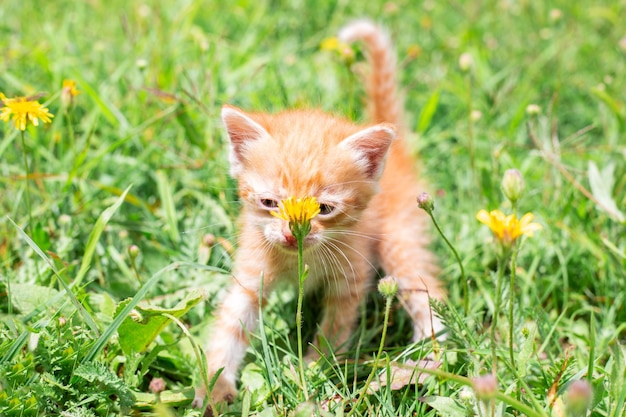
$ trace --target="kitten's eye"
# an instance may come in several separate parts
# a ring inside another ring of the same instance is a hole
[[[278,201],[273,199],[265,198],[264,199],[260,199],[259,202],[262,207],[266,209],[276,209],[278,206]]]
[[[320,204],[320,215],[328,215],[334,212],[335,208],[336,207],[328,204]]]

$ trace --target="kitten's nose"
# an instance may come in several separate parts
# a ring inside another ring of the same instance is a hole
[[[285,232],[284,235],[286,242],[287,245],[289,246],[293,246],[293,247],[297,246],[297,239],[289,232]]]

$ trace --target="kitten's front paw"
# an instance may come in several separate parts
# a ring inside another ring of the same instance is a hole
[[[232,382],[225,380],[221,375],[217,380],[210,394],[212,399],[213,404],[217,406],[220,403],[226,402],[227,403],[232,403],[237,395],[237,390],[235,386]],[[201,408],[203,405],[207,396],[207,391],[205,387],[196,389],[194,399],[191,405],[195,408]],[[213,417],[213,411],[209,403],[204,413],[204,417]]]
[[[206,389],[203,385],[202,387],[196,388],[194,398],[191,404],[193,408],[197,409],[202,407],[204,403],[207,393],[206,394]]]
[[[232,403],[237,395],[237,390],[235,384],[229,381],[227,381],[220,376],[216,382],[211,392],[211,397],[215,403],[223,402]]]

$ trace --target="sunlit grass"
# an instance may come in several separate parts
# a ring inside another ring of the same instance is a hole
[[[433,341],[410,344],[411,323],[398,302],[393,304],[382,354],[378,354],[387,301],[375,293],[369,297],[351,348],[343,355],[328,354],[304,370],[310,400],[302,405],[295,325],[297,293],[285,289],[270,296],[242,371],[239,397],[225,411],[238,415],[326,415],[466,415],[494,409],[496,415],[564,415],[575,399],[594,416],[622,416],[625,410],[626,268],[625,206],[626,36],[622,22],[626,5],[608,1],[597,3],[485,2],[276,2],[155,1],[25,2],[5,0],[0,4],[0,91],[8,97],[36,96],[54,116],[50,123],[27,127],[22,137],[12,124],[0,124],[0,415],[110,415],[148,409],[158,398],[178,415],[199,415],[188,406],[202,378],[196,347],[209,337],[212,313],[228,280],[236,238],[236,184],[228,175],[226,139],[219,122],[219,109],[225,102],[252,110],[273,111],[289,107],[316,107],[364,121],[361,81],[342,57],[319,46],[351,18],[370,16],[387,27],[395,41],[410,130],[418,132],[409,139],[432,186],[438,225],[457,251],[469,286],[465,290],[459,263],[433,229],[433,247],[440,259],[449,296],[441,310],[448,327],[447,340],[438,346],[440,365],[424,382],[362,394],[371,374],[375,383],[385,369],[432,354]],[[543,229],[525,241],[513,264],[500,262],[491,232],[474,218],[478,210],[531,213]],[[132,356],[123,350],[126,318],[142,324],[151,313],[167,324],[142,334],[152,342]],[[514,208],[503,197],[500,181],[508,169],[519,170],[526,190]],[[471,380],[491,371],[494,358],[498,361],[496,392],[476,403]],[[303,335],[312,338],[317,311],[305,309]],[[80,94],[72,95],[71,106],[63,103],[64,80],[73,80]],[[165,383],[164,391],[155,393],[150,383],[160,377]],[[594,397],[586,404],[587,387],[580,380],[589,382]],[[191,296],[203,288],[207,297]],[[357,72],[363,57],[356,53]]]

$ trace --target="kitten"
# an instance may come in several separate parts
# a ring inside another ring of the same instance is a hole
[[[215,401],[232,401],[236,394],[236,375],[248,344],[246,332],[254,330],[257,324],[261,277],[264,281],[263,297],[281,281],[297,282],[297,250],[287,222],[270,215],[284,198],[314,196],[320,204],[320,214],[311,221],[311,232],[305,239],[304,262],[311,267],[304,290],[322,287],[325,293],[324,312],[319,331],[335,346],[341,348],[348,339],[357,318],[359,304],[363,301],[379,266],[398,281],[400,298],[414,321],[414,340],[420,340],[442,329],[439,318],[430,314],[428,295],[440,300],[444,294],[436,277],[438,270],[434,257],[426,248],[428,240],[426,215],[416,206],[416,197],[423,188],[423,183],[417,180],[414,161],[409,155],[405,143],[398,133],[402,131],[402,113],[396,91],[395,61],[389,38],[375,25],[367,21],[358,21],[344,28],[339,35],[343,42],[363,41],[371,67],[367,88],[371,125],[361,126],[344,119],[313,110],[293,110],[276,114],[248,113],[231,106],[224,106],[221,115],[229,137],[231,174],[238,180],[242,207],[239,224],[241,239],[236,256],[233,282],[218,310],[216,324],[206,352],[210,377],[224,367],[211,394]],[[194,403],[201,404],[206,394],[201,388]]]

